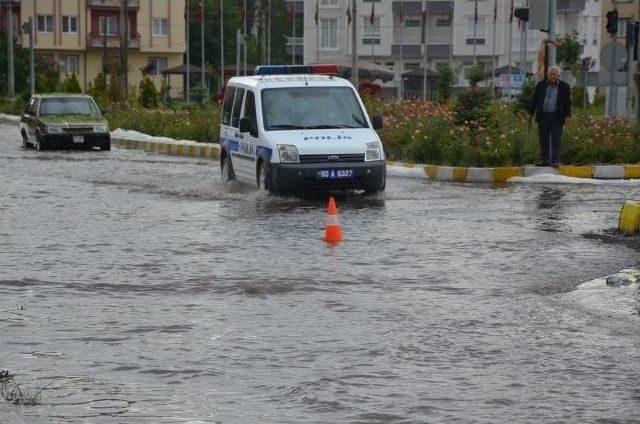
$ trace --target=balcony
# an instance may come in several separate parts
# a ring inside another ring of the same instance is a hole
[[[88,33],[87,44],[88,48],[103,49],[118,49],[121,47],[120,36],[107,36],[101,35],[95,32]],[[140,49],[140,34],[130,34],[128,41],[128,49]]]
[[[557,12],[581,12],[585,10],[585,0],[557,0]]]
[[[87,5],[90,7],[111,8],[115,8],[120,9],[122,4],[122,0],[87,0]],[[139,0],[128,0],[128,9],[139,9]]]
[[[424,57],[422,44],[392,44],[392,49],[391,53],[394,58],[400,58],[400,49],[402,46],[403,59],[416,59]],[[427,55],[429,59],[436,59],[449,58],[452,48],[451,44],[438,44],[429,42],[427,49]]]

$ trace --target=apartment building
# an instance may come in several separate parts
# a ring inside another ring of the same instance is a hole
[[[37,56],[57,64],[62,74],[76,74],[84,91],[97,74],[111,65],[120,63],[121,0],[21,0],[19,22],[26,22],[31,16],[35,25],[34,45]],[[185,0],[128,0],[127,20],[128,24],[128,78],[130,86],[137,86],[143,76],[143,70],[151,77],[159,89],[164,78],[162,70],[183,64],[183,55],[185,51],[185,21],[184,16]],[[170,94],[177,97],[183,94],[183,78],[178,75],[167,80],[171,89]],[[22,45],[28,46],[28,34],[22,34]]]
[[[459,86],[468,85],[467,71],[476,62],[490,73],[494,66],[502,69],[509,64],[509,51],[511,51],[511,65],[535,73],[537,53],[546,34],[536,30],[523,31],[517,19],[510,20],[511,0],[457,0],[453,1],[415,0],[357,0],[357,16],[352,16],[352,25],[356,24],[358,58],[389,67],[395,74],[395,80],[383,85],[399,88],[402,73],[425,68],[435,72],[440,64],[449,64],[454,71]],[[353,53],[348,12],[352,1],[340,0],[304,0],[304,63],[329,62],[348,63]],[[559,34],[577,32],[585,47],[585,54],[597,57],[600,37],[600,8],[598,0],[557,0],[557,30]],[[513,7],[526,7],[527,0],[516,0]],[[426,10],[426,27],[422,26],[423,10]]]

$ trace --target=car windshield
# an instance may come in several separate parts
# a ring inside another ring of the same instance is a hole
[[[40,111],[40,116],[49,115],[96,115],[100,113],[92,99],[84,98],[45,98],[41,100]]]
[[[262,103],[264,126],[266,131],[283,130],[312,129],[353,128],[365,128],[369,127],[361,107],[352,89],[345,87],[290,87],[286,88],[272,88],[262,90]]]

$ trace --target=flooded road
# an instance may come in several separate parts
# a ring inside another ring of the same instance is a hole
[[[337,199],[346,241],[332,248],[321,241],[326,201],[274,198],[220,184],[218,167],[211,163],[116,148],[109,152],[39,152],[21,150],[16,128],[0,124],[0,369],[9,369],[26,388],[44,388],[40,406],[17,407],[0,400],[1,423],[137,423],[212,422],[229,423],[634,422],[640,421],[640,333],[637,309],[592,308],[573,294],[581,282],[637,264],[639,253],[621,245],[599,243],[583,234],[615,227],[621,201],[638,196],[638,188],[626,186],[517,186],[459,185],[390,177],[385,195],[374,199],[355,196]]]

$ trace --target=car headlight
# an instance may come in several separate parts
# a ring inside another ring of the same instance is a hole
[[[108,132],[108,125],[106,124],[98,124],[94,125],[94,132],[99,133],[104,133]]]
[[[296,146],[290,145],[278,145],[278,147],[280,158],[281,163],[299,163],[299,157],[298,152]]]
[[[365,161],[377,161],[382,159],[381,147],[379,142],[371,142],[366,144],[365,153]]]
[[[46,132],[50,134],[57,134],[62,133],[62,127],[60,126],[46,126]]]

